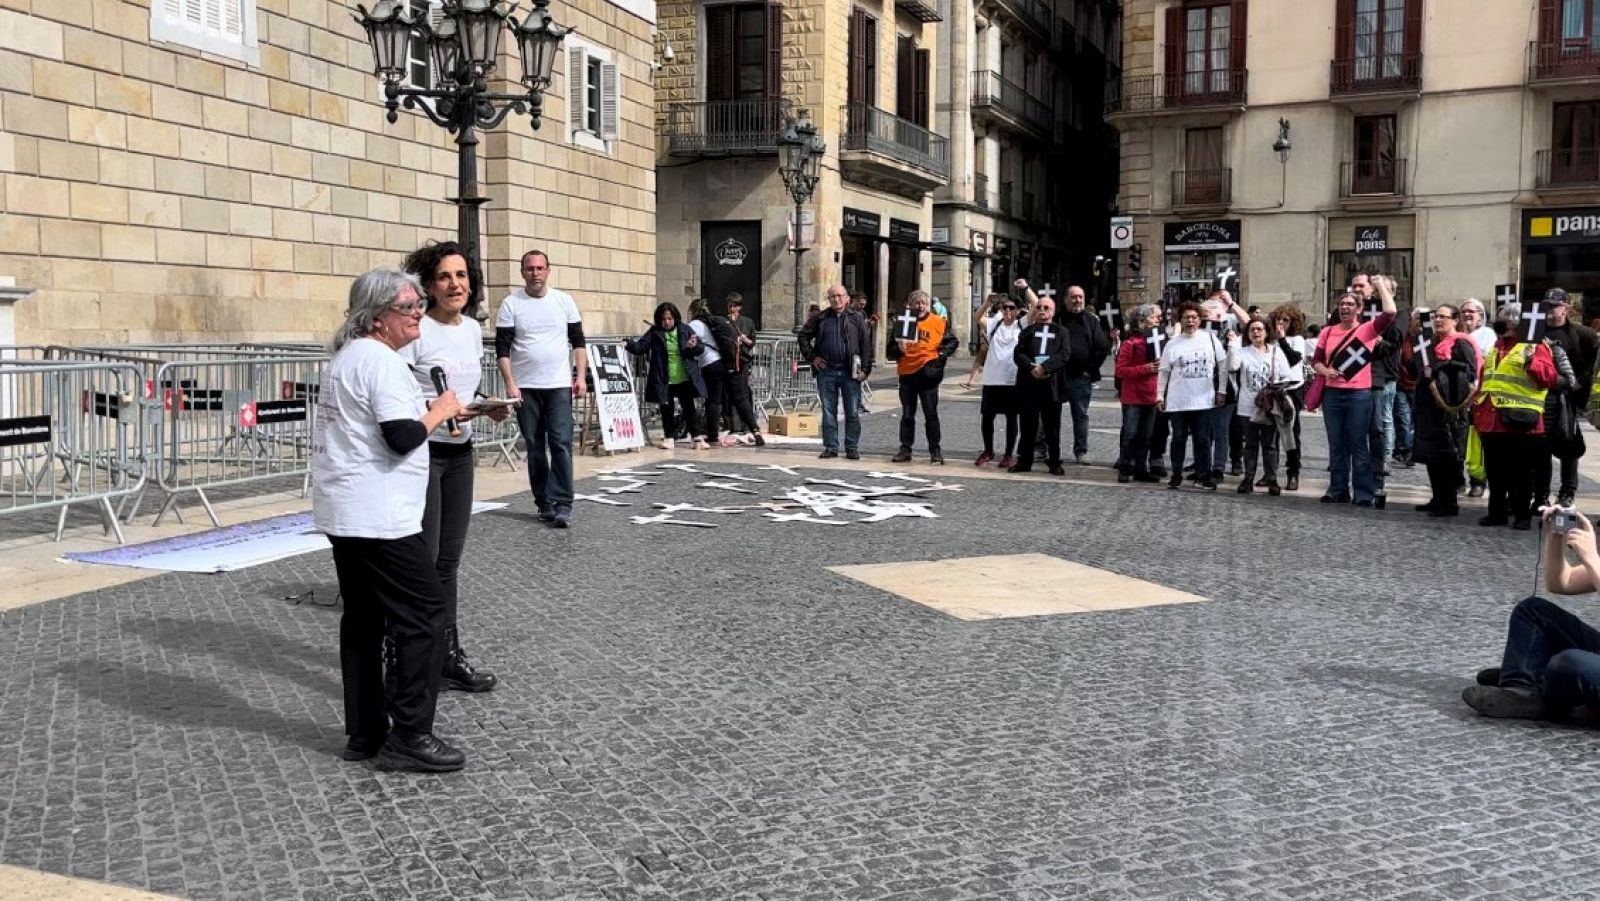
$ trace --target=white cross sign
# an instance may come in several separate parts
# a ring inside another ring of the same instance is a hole
[[[1049,353],[1048,349],[1049,345],[1056,337],[1052,327],[1046,326],[1041,328],[1036,332],[1035,337],[1038,343],[1037,356],[1048,356]]]
[[[1362,318],[1368,321],[1375,320],[1381,313],[1381,307],[1376,301],[1368,300],[1362,312]]]
[[[1530,343],[1536,342],[1542,339],[1544,328],[1544,321],[1548,316],[1542,304],[1531,305],[1520,317],[1524,324],[1520,336],[1523,340]]]
[[[1107,301],[1101,309],[1101,316],[1105,319],[1108,330],[1117,330],[1121,312],[1119,305],[1112,301]]]
[[[917,336],[916,325],[918,318],[910,309],[906,309],[895,319],[899,326],[896,337],[902,340],[915,341]]]
[[[1228,290],[1230,281],[1236,278],[1238,272],[1232,265],[1218,271],[1216,281],[1218,290]]]
[[[1150,362],[1158,361],[1168,337],[1162,329],[1156,328],[1146,332],[1145,336],[1150,356]]]
[[[1042,298],[1053,298],[1058,292],[1047,282],[1042,288],[1035,292],[1037,297]]]
[[[1423,361],[1424,368],[1427,368],[1429,361],[1428,351],[1433,347],[1433,343],[1427,330],[1420,331],[1416,337],[1415,346],[1415,353],[1417,357]]]

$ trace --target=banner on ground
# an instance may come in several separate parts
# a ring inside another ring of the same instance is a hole
[[[586,347],[595,391],[595,402],[603,447],[610,451],[644,447],[645,433],[635,390],[630,356],[620,342],[609,343],[589,342]]]

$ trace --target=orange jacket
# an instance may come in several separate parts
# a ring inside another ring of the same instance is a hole
[[[917,340],[905,347],[897,361],[897,373],[902,376],[913,374],[929,363],[938,358],[940,345],[943,340],[946,328],[946,319],[931,312],[919,320],[917,326]]]

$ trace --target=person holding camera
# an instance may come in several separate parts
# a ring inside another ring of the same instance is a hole
[[[1600,631],[1544,597],[1533,596],[1518,602],[1511,615],[1501,665],[1478,672],[1475,685],[1462,690],[1462,701],[1482,715],[1493,718],[1565,720],[1571,718],[1574,708],[1587,707],[1591,713],[1600,711]],[[1573,595],[1600,591],[1600,558],[1593,524],[1583,515],[1562,507],[1545,507],[1542,512],[1547,528],[1542,550],[1546,589],[1553,594]],[[1576,565],[1569,561],[1568,550],[1576,559]]]
[[[1534,476],[1541,456],[1547,453],[1544,437],[1544,409],[1546,392],[1556,384],[1557,372],[1550,350],[1541,343],[1523,342],[1518,333],[1521,304],[1507,303],[1497,311],[1493,325],[1498,338],[1485,356],[1480,387],[1472,421],[1482,440],[1489,498],[1487,515],[1479,520],[1479,526],[1492,527],[1511,523],[1515,530],[1530,530],[1534,496]]]

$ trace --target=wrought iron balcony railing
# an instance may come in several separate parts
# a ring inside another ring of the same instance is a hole
[[[1218,69],[1204,72],[1122,77],[1108,82],[1106,115],[1243,106],[1247,98],[1247,71],[1242,69]]]
[[[1407,160],[1403,159],[1346,161],[1341,164],[1340,191],[1341,198],[1352,198],[1403,195],[1407,193],[1406,175],[1407,171]]]
[[[1536,187],[1541,189],[1564,188],[1591,188],[1600,187],[1600,148],[1564,148],[1556,150],[1541,150],[1536,153]]]
[[[1172,203],[1174,207],[1220,207],[1231,203],[1231,168],[1211,169],[1179,170],[1172,172]]]
[[[1419,51],[1402,53],[1332,59],[1330,66],[1330,94],[1334,96],[1380,93],[1415,92],[1420,90],[1422,78],[1422,55]]]
[[[1541,40],[1529,43],[1529,82],[1600,79],[1600,42],[1585,38],[1573,40],[1555,39],[1545,39],[1541,35]]]
[[[977,107],[991,107],[1007,114],[1044,135],[1049,135],[1052,127],[1052,110],[1048,105],[1018,84],[993,71],[985,70],[972,71],[972,106]]]
[[[667,123],[668,153],[674,156],[768,154],[777,152],[777,139],[786,120],[792,116],[792,102],[783,97],[674,103],[669,107]]]
[[[947,138],[936,134],[912,122],[867,104],[848,104],[841,111],[845,126],[840,149],[847,151],[867,151],[879,154],[945,179],[949,178],[950,166],[949,143]]]

